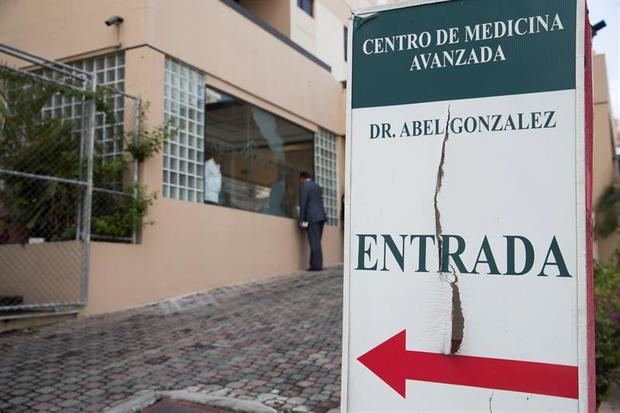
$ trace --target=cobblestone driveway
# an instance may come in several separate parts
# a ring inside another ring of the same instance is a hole
[[[77,412],[96,412],[119,403],[141,390],[186,390],[261,401],[279,411],[324,412],[339,405],[340,371],[342,269],[338,268],[316,273],[299,273],[255,283],[236,286],[111,315],[83,318],[28,333],[23,332],[0,335],[0,412],[48,411]]]

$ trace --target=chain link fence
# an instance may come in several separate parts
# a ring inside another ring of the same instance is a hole
[[[91,239],[98,241],[103,241],[135,243],[139,227],[132,212],[136,207],[136,196],[139,190],[138,165],[136,161],[128,160],[125,151],[127,145],[138,138],[142,116],[140,100],[115,90],[110,92],[106,100],[107,107],[116,109],[111,118],[105,113],[101,113],[95,128],[95,140],[99,143],[95,148],[95,173],[92,200]]]
[[[139,135],[141,116],[140,100],[124,93],[124,57],[122,53],[67,65],[52,61],[0,44],[0,317],[17,312],[56,309],[83,305],[87,302],[90,243],[91,239],[118,242],[135,242],[137,223],[127,211],[135,207],[135,200],[139,189],[137,163],[126,160],[125,146]]]

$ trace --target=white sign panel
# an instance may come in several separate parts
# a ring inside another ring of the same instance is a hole
[[[351,412],[456,411],[587,411],[586,271],[583,35],[584,3],[574,0],[472,0],[444,2],[366,12],[354,16],[350,30],[351,72],[347,145],[347,194],[343,383],[343,409]]]

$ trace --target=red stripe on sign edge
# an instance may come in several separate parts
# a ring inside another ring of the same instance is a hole
[[[593,105],[592,64],[592,29],[589,21],[587,1],[586,2],[584,30],[585,77],[584,81],[585,131],[585,165],[586,201],[585,209],[586,239],[586,265],[587,341],[587,353],[588,375],[587,379],[588,387],[588,412],[596,413],[596,377],[595,354],[595,313],[594,290],[593,259],[592,197],[593,151]]]

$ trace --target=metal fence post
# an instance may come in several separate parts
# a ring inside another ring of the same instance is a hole
[[[134,134],[133,138],[136,143],[140,139],[142,118],[141,111],[141,98],[137,97],[135,100],[136,107],[135,111],[135,115]],[[134,184],[133,192],[133,196],[136,201],[138,199],[139,171],[139,163],[135,158],[133,161],[133,186]],[[137,243],[138,230],[141,223],[135,223],[133,230],[132,237],[132,243],[135,244]]]
[[[86,188],[84,200],[84,205],[82,235],[83,249],[82,288],[82,294],[81,298],[84,305],[88,303],[88,286],[89,280],[90,258],[91,221],[92,207],[93,183],[94,160],[95,142],[96,104],[95,99],[97,90],[96,85],[96,77],[92,75],[90,86],[90,90],[91,94],[90,99],[86,100],[88,113],[87,117],[88,121],[88,126],[86,130],[86,147],[87,165]]]
[[[83,164],[85,153],[85,135],[87,134],[87,130],[89,126],[88,119],[88,111],[85,110],[88,100],[86,96],[81,96],[81,102],[82,111],[80,121],[80,145],[78,178],[81,182],[84,178]],[[82,190],[79,197],[76,212],[76,240],[80,240],[82,236],[82,232],[83,216],[82,217],[83,210],[82,206],[84,202],[84,195]]]

